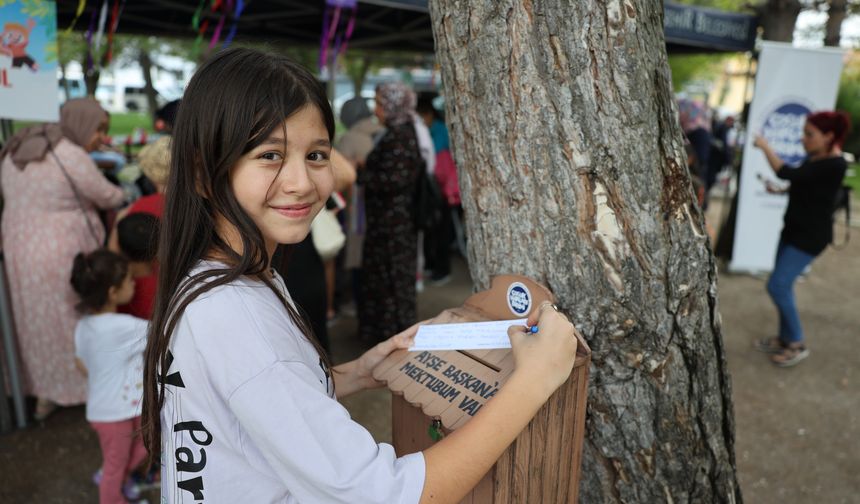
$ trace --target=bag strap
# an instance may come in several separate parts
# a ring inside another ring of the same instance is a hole
[[[97,244],[98,243],[101,247],[102,244],[95,229],[88,216],[81,196],[71,177],[67,171],[64,165],[54,151],[52,147],[49,151],[52,156],[59,166],[65,177],[69,183],[80,209],[87,224],[88,229]]]

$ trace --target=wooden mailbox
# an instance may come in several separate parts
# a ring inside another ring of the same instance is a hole
[[[374,377],[386,383],[392,394],[393,443],[398,456],[420,451],[432,446],[431,425],[447,434],[463,425],[503,386],[513,370],[513,356],[510,350],[395,352],[374,369]],[[577,354],[573,370],[568,380],[549,400],[488,473],[462,503],[478,504],[537,503],[557,504],[577,502],[582,446],[584,436],[588,370],[591,352],[584,340],[578,338]],[[553,296],[546,288],[524,277],[505,275],[493,278],[491,289],[472,295],[461,307],[445,310],[433,323],[450,323],[525,318],[545,300],[553,301]]]

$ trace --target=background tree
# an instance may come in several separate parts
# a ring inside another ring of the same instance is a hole
[[[665,51],[661,2],[626,0],[615,3],[556,0],[436,0],[430,3],[437,57],[442,70],[453,149],[458,166],[468,229],[470,270],[477,289],[487,288],[492,274],[523,273],[551,287],[563,309],[586,337],[593,351],[580,502],[741,502],[734,457],[734,420],[717,304],[716,275],[700,212],[691,191]]]
[[[136,35],[122,35],[117,37],[117,42],[120,46],[119,56],[116,61],[117,66],[126,66],[134,62],[140,69],[144,82],[144,91],[147,101],[148,112],[151,116],[159,108],[158,93],[154,86],[153,70],[170,71],[159,62],[159,56],[171,56],[194,62],[196,55],[193,41],[189,39],[144,36]]]
[[[848,0],[828,0],[828,15],[825,23],[824,38],[824,42],[825,46],[839,47],[841,39],[841,27],[848,14]]]
[[[766,40],[785,42],[792,42],[797,19],[804,6],[802,2],[798,0],[766,0],[752,6],[753,11],[760,16],[760,22],[763,29],[762,37]]]
[[[353,83],[354,92],[354,96],[360,96],[367,76],[373,65],[373,57],[368,53],[353,53],[347,53],[342,57],[343,69]]]
[[[848,112],[851,116],[853,127],[849,134],[843,149],[860,156],[860,55],[855,55],[846,62],[840,83],[836,106],[836,109]]]
[[[767,40],[789,42],[793,41],[797,20],[801,12],[808,10],[827,12],[827,17],[823,26],[816,26],[811,30],[814,34],[823,37],[825,46],[839,46],[842,22],[849,16],[860,12],[860,0],[677,0],[681,3],[710,7],[730,11],[751,11],[760,16],[761,25],[763,29],[763,38]]]
[[[72,62],[82,62],[86,52],[86,43],[81,33],[77,32],[66,33],[65,31],[59,31],[57,40],[58,54],[58,66],[61,73],[62,85],[67,99],[71,98],[70,93],[71,91],[66,76],[67,67]]]

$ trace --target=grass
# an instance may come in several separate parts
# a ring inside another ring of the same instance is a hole
[[[140,113],[116,113],[111,115],[109,135],[114,136],[124,136],[132,133],[135,129],[140,128],[146,130],[148,135],[153,132],[152,121],[148,115]],[[16,132],[23,128],[35,124],[39,123],[35,121],[19,121],[13,121],[13,131]]]
[[[117,113],[111,115],[109,135],[114,136],[124,136],[132,133],[135,129],[142,128],[150,135],[153,131],[152,120],[147,114],[137,113]]]

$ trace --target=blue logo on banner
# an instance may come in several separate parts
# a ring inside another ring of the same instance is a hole
[[[529,312],[531,305],[531,295],[527,287],[523,284],[519,282],[515,282],[510,285],[507,295],[508,306],[513,313],[517,315],[524,316]]]
[[[767,116],[764,122],[761,133],[781,159],[789,165],[799,165],[806,156],[801,140],[806,119],[811,110],[804,105],[794,102],[782,104]]]

